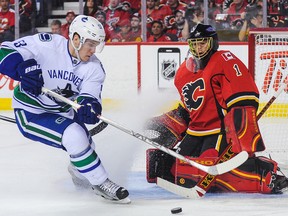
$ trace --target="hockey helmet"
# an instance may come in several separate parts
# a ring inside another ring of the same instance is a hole
[[[215,30],[211,25],[207,25],[199,23],[192,29],[187,40],[191,54],[197,59],[199,60],[203,58],[213,51],[217,50],[219,46],[218,42],[218,38],[217,34]]]
[[[73,43],[72,44],[75,50],[80,50],[86,39],[90,39],[92,40],[100,43],[97,47],[96,52],[100,53],[103,49],[105,44],[105,35],[106,37],[105,31],[101,23],[95,18],[91,16],[79,15],[72,21],[72,22],[69,28],[69,37],[72,42],[72,40],[75,33],[77,33],[80,37],[80,46],[76,48]]]

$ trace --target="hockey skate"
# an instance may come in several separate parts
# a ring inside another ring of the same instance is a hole
[[[272,191],[273,194],[281,194],[286,191],[288,190],[288,178],[285,176],[283,176],[275,174],[275,175],[272,176],[272,180],[273,179],[271,184],[273,188]]]
[[[98,185],[93,185],[92,188],[96,194],[106,199],[120,203],[127,204],[131,202],[132,201],[128,198],[129,192],[124,188],[111,181],[111,180],[107,178],[102,184]]]
[[[91,184],[85,177],[81,175],[77,169],[71,164],[69,164],[68,168],[68,172],[69,172],[72,178],[72,180],[75,186],[79,189],[91,189],[92,185]]]

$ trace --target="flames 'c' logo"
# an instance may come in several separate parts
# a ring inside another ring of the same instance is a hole
[[[202,105],[204,99],[203,92],[205,89],[205,84],[203,78],[199,79],[194,82],[190,82],[184,85],[182,89],[182,93],[184,100],[184,102],[186,106],[189,111],[196,110]]]

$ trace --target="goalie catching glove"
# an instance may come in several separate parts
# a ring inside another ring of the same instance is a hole
[[[18,73],[21,80],[21,84],[20,85],[21,89],[34,95],[37,96],[41,94],[41,90],[44,83],[42,75],[42,71],[39,64],[38,65],[35,59],[30,59],[20,63],[17,67],[17,73]]]
[[[166,147],[171,149],[172,148],[184,137],[190,118],[189,120],[189,115],[187,111],[179,104],[177,108],[170,111],[160,116],[155,117],[147,121],[146,125],[145,126],[145,135],[153,141],[158,143]]]
[[[77,102],[82,106],[78,109],[78,116],[80,121],[87,124],[95,124],[99,122],[99,118],[96,116],[101,115],[102,111],[102,106],[98,101],[96,98],[81,97],[83,98],[79,99],[76,100],[78,101],[80,100],[80,102]]]

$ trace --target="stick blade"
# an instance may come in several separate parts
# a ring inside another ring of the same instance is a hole
[[[238,167],[244,163],[248,158],[249,156],[247,152],[246,151],[242,151],[232,158],[222,163],[220,163],[216,165],[210,167],[210,169],[206,172],[212,175],[220,175],[230,171]]]
[[[162,188],[170,192],[180,196],[183,197],[193,199],[197,199],[202,197],[203,195],[203,194],[198,192],[194,187],[190,188],[186,188],[172,183],[159,177],[157,177],[157,185]]]

